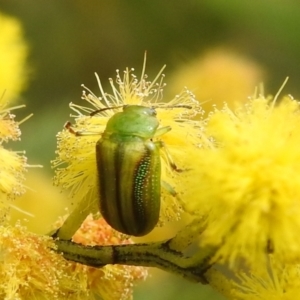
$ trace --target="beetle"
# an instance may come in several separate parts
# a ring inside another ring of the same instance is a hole
[[[161,190],[161,165],[160,150],[164,145],[162,141],[152,141],[153,138],[164,134],[171,130],[170,126],[163,127],[159,128],[159,122],[156,116],[156,111],[154,107],[149,107],[138,105],[124,105],[122,112],[115,113],[108,121],[105,129],[101,137],[96,144],[96,160],[98,176],[99,202],[100,212],[109,225],[118,231],[128,235],[138,236],[142,236],[152,231],[159,219]],[[85,135],[84,132],[77,132],[73,131],[69,122],[64,127],[77,135]],[[120,107],[117,106],[104,108],[93,112],[91,116],[108,109],[115,109]],[[173,169],[180,171],[173,162],[169,156],[168,159]],[[172,107],[190,107],[177,105]]]

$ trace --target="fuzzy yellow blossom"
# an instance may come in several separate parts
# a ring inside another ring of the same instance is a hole
[[[144,279],[147,275],[145,268],[139,267],[108,266],[97,269],[66,261],[62,256],[54,251],[55,247],[52,238],[45,236],[41,236],[28,232],[26,228],[16,225],[15,227],[5,226],[0,226],[0,256],[1,260],[0,267],[0,295],[1,299],[12,299],[16,300],[31,299],[50,299],[89,300],[98,299],[99,295],[104,300],[132,299],[132,284],[137,280]],[[112,231],[107,226],[89,218],[75,235],[73,239],[86,244],[95,244],[99,243],[104,244],[108,242],[120,243],[119,235],[111,235]]]
[[[260,97],[250,101],[233,112],[226,104],[221,110],[216,110],[210,115],[205,131],[211,140],[211,148],[207,147],[199,151],[195,167],[194,185],[187,186],[187,196],[190,200],[186,206],[189,212],[206,214],[206,227],[200,236],[201,246],[213,245],[218,247],[214,260],[228,263],[233,267],[237,258],[242,258],[251,263],[263,263],[266,257],[266,253],[274,252],[281,262],[292,261],[299,262],[300,254],[300,241],[299,237],[300,225],[300,153],[299,149],[300,141],[300,111],[299,102],[287,97],[278,102]]]
[[[273,300],[293,300],[299,298],[300,290],[299,282],[300,278],[300,265],[283,264],[279,262],[277,262],[271,254],[267,264],[258,266],[254,269],[239,272],[230,277],[223,274],[220,270],[214,269],[209,270],[206,275],[212,287],[218,291],[228,299],[243,300],[266,300],[264,299]]]
[[[163,102],[162,92],[164,87],[162,69],[156,77],[153,82],[147,80],[144,63],[143,71],[139,80],[133,73],[133,69],[126,69],[122,77],[117,69],[116,83],[110,78],[112,93],[108,94],[103,89],[99,80],[101,96],[97,96],[87,89],[83,94],[83,100],[93,107],[87,107],[71,104],[71,108],[76,112],[75,123],[72,127],[73,131],[86,132],[92,135],[78,137],[68,131],[64,130],[58,134],[58,142],[57,159],[53,162],[56,169],[55,183],[71,190],[74,199],[78,204],[76,215],[84,216],[97,208],[97,184],[98,176],[96,168],[95,143],[99,140],[109,118],[117,112],[122,110],[123,105],[140,105],[157,108],[157,117],[162,127],[170,126],[173,130],[157,138],[165,142],[167,150],[179,169],[189,170],[193,164],[192,158],[200,141],[200,122],[191,120],[197,115],[202,113],[199,103],[194,99],[194,95],[187,90],[184,90],[172,100]],[[179,219],[181,208],[181,196],[184,191],[184,187],[177,186],[175,182],[180,182],[181,173],[174,172],[169,165],[167,154],[162,150],[162,181],[175,188],[177,197],[167,189],[162,188],[162,204],[160,222]],[[107,107],[119,107],[115,109],[109,109],[90,117],[91,112]],[[68,239],[68,234],[63,237]],[[171,106],[182,106],[176,108]]]
[[[263,80],[263,70],[259,65],[250,59],[239,54],[229,49],[220,47],[207,50],[207,51],[186,64],[179,66],[178,70],[172,75],[169,81],[169,91],[173,92],[180,86],[188,86],[196,96],[197,100],[201,101],[203,107],[207,112],[211,111],[213,105],[217,105],[217,107],[221,107],[224,101],[230,104],[245,102],[249,95],[253,95],[254,87],[259,82]]]
[[[17,225],[16,227],[4,226],[0,226],[0,255],[1,259],[0,268],[0,295],[1,299],[13,299],[17,300],[30,299],[79,299],[87,293],[86,286],[81,283],[84,282],[84,275],[77,271],[76,268],[66,261],[60,255],[49,249],[54,247],[53,241],[50,237],[42,236],[38,236],[29,232],[23,227]]]
[[[21,153],[10,151],[5,148],[5,143],[9,141],[17,141],[20,137],[19,123],[14,120],[14,115],[10,112],[17,107],[9,107],[8,103],[12,101],[24,87],[26,79],[25,72],[25,62],[27,55],[27,47],[23,39],[21,25],[17,19],[7,16],[1,13],[0,16],[0,164],[1,168],[0,173],[0,224],[3,220],[3,217],[6,215],[12,199],[24,193],[25,189],[23,184],[26,165],[26,157]]]
[[[24,174],[27,166],[26,162],[26,158],[23,154],[8,150],[4,148],[6,142],[10,140],[14,141],[19,139],[20,135],[19,124],[14,119],[14,115],[10,113],[10,110],[5,108],[5,104],[3,102],[3,98],[0,101],[0,164],[1,168],[0,175],[0,223],[2,223],[4,216],[6,216],[9,208],[12,204],[12,200],[17,196],[19,196],[25,192],[24,183],[25,178]]]
[[[57,216],[62,215],[66,213],[66,206],[69,205],[67,196],[58,189],[54,187],[50,175],[46,174],[43,170],[36,168],[30,168],[26,174],[26,186],[29,187],[23,195],[14,201],[14,209],[11,209],[9,216],[9,224],[14,224],[18,223],[25,226],[31,232],[39,234],[44,234],[49,233],[51,227],[53,229],[53,223],[57,220]]]
[[[28,52],[28,48],[23,38],[23,34],[22,29],[20,22],[16,19],[12,17],[7,16],[1,13],[0,16],[0,96],[5,92],[5,99],[11,101],[24,89],[26,82],[28,73],[25,69],[26,65],[26,60]]]

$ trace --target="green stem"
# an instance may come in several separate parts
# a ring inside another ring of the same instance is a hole
[[[56,242],[58,252],[62,252],[63,256],[67,259],[94,267],[101,267],[107,264],[118,264],[151,267],[156,267],[172,273],[178,274],[190,280],[203,283],[208,283],[204,275],[207,270],[210,266],[208,262],[211,253],[206,253],[201,255],[201,261],[195,264],[195,257],[186,257],[180,252],[175,251],[169,247],[169,241],[155,243],[143,244],[112,245],[108,246],[85,246],[66,240],[57,239]]]

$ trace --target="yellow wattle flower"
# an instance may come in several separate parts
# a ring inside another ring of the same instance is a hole
[[[58,133],[58,144],[57,157],[53,164],[56,169],[55,184],[70,189],[75,203],[79,203],[76,210],[74,219],[78,218],[79,214],[85,209],[87,213],[96,211],[98,206],[97,185],[98,176],[96,168],[95,146],[105,128],[107,122],[112,115],[121,110],[124,105],[142,105],[157,108],[157,117],[162,127],[170,126],[173,130],[153,140],[161,140],[165,143],[167,150],[179,169],[185,170],[191,168],[191,162],[189,155],[196,151],[200,138],[199,131],[200,121],[193,121],[193,117],[202,113],[199,103],[194,99],[194,95],[186,90],[167,103],[162,101],[162,93],[164,87],[162,69],[155,78],[153,82],[149,81],[145,73],[145,63],[140,79],[135,76],[132,69],[126,69],[122,78],[118,70],[116,82],[110,79],[112,94],[107,94],[103,89],[99,79],[98,79],[101,96],[97,97],[85,87],[82,99],[93,107],[80,106],[71,103],[70,107],[76,112],[75,121],[72,130],[91,134],[87,136],[76,136],[67,130]],[[166,153],[162,149],[162,203],[160,225],[169,220],[178,220],[182,209],[182,195],[185,190],[184,186],[176,184],[180,182],[181,175],[185,172],[178,173],[171,170]],[[117,107],[96,114],[91,117],[90,113],[108,107]],[[175,188],[177,196],[167,190]],[[68,238],[72,230],[60,237]],[[81,223],[78,219],[75,223]],[[176,108],[173,106],[182,106]]]
[[[14,100],[24,88],[26,84],[28,73],[28,66],[26,71],[25,69],[28,52],[28,47],[25,42],[23,36],[23,31],[20,22],[15,18],[5,15],[1,13],[0,16],[0,98],[1,98],[0,102],[5,101],[5,102]],[[5,97],[2,96],[5,91]]]
[[[123,300],[132,299],[132,288],[134,283],[139,280],[144,280],[147,276],[147,269],[142,267],[111,265],[106,266],[102,268],[94,268],[67,261],[58,253],[54,251],[56,247],[52,238],[47,236],[41,236],[30,232],[24,227],[17,224],[16,226],[0,226],[0,251],[2,259],[0,266],[0,296],[4,299],[13,299],[18,300],[29,299],[86,300],[95,299],[99,297],[104,300]],[[115,234],[107,224],[89,217],[85,221],[75,235],[74,240],[87,245],[97,245],[131,243],[131,240],[123,240],[120,234]]]
[[[19,123],[14,120],[14,115],[10,112],[18,107],[9,107],[11,102],[15,99],[24,88],[27,78],[27,73],[25,70],[28,48],[23,38],[22,28],[20,22],[16,19],[7,15],[0,13],[0,164],[1,168],[0,175],[0,224],[7,220],[7,216],[9,207],[13,206],[12,201],[15,197],[24,193],[25,189],[23,183],[25,179],[24,174],[26,170],[26,159],[24,153],[6,150],[5,142],[19,140],[20,134]]]
[[[276,258],[271,255],[267,261],[267,263],[263,265],[258,265],[253,269],[245,270],[235,274],[233,277],[224,276],[218,269],[212,269],[207,272],[207,277],[212,287],[218,291],[228,299],[243,300],[266,300],[264,299],[273,300],[291,300],[298,299],[300,292],[299,282],[300,278],[300,266],[296,264],[283,264],[277,261]]]
[[[8,212],[10,207],[13,206],[13,200],[25,192],[24,182],[25,180],[25,174],[27,166],[27,160],[24,154],[9,150],[5,149],[5,143],[11,140],[16,142],[20,137],[19,123],[14,120],[14,115],[10,113],[10,109],[5,107],[4,101],[0,101],[0,164],[1,168],[0,177],[0,225],[7,219]]]
[[[221,107],[225,101],[232,106],[238,103],[245,103],[249,95],[253,95],[253,91],[257,83],[263,81],[264,70],[257,63],[241,54],[225,48],[219,47],[209,49],[205,52],[194,58],[189,62],[179,65],[177,70],[173,73],[168,83],[169,91],[174,92],[181,86],[187,86],[192,90],[196,97],[201,103],[206,112],[210,112],[213,106]]]
[[[194,170],[194,179],[191,184],[186,184],[188,201],[186,207],[190,212],[195,214],[206,215],[206,227],[200,236],[200,246],[212,245],[218,248],[214,261],[228,262],[233,267],[237,259],[242,258],[251,263],[257,263],[264,262],[268,252],[274,252],[281,262],[290,261],[299,262],[300,254],[300,240],[298,234],[300,230],[300,133],[299,129],[300,121],[300,111],[299,102],[287,97],[275,104],[275,100],[260,97],[252,100],[233,112],[226,104],[221,110],[215,110],[209,117],[205,131],[211,142],[210,147],[204,147],[198,152]]]

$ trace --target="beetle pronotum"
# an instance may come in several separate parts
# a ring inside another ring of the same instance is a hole
[[[136,236],[142,236],[150,232],[158,222],[160,210],[161,184],[161,166],[160,149],[164,146],[161,141],[152,141],[153,138],[164,134],[171,130],[170,126],[158,128],[160,123],[156,117],[156,111],[154,107],[149,107],[137,105],[123,105],[123,111],[115,114],[109,119],[105,129],[96,145],[96,159],[98,175],[99,199],[100,212],[106,221],[115,229],[126,234]],[[93,134],[94,133],[76,132],[72,128],[69,122],[64,127],[77,136]],[[91,116],[108,109],[115,109],[121,107],[109,107],[92,112]],[[179,171],[176,167],[171,158],[167,155],[172,168]],[[168,108],[178,107],[191,108],[188,106],[178,106],[165,107]]]

